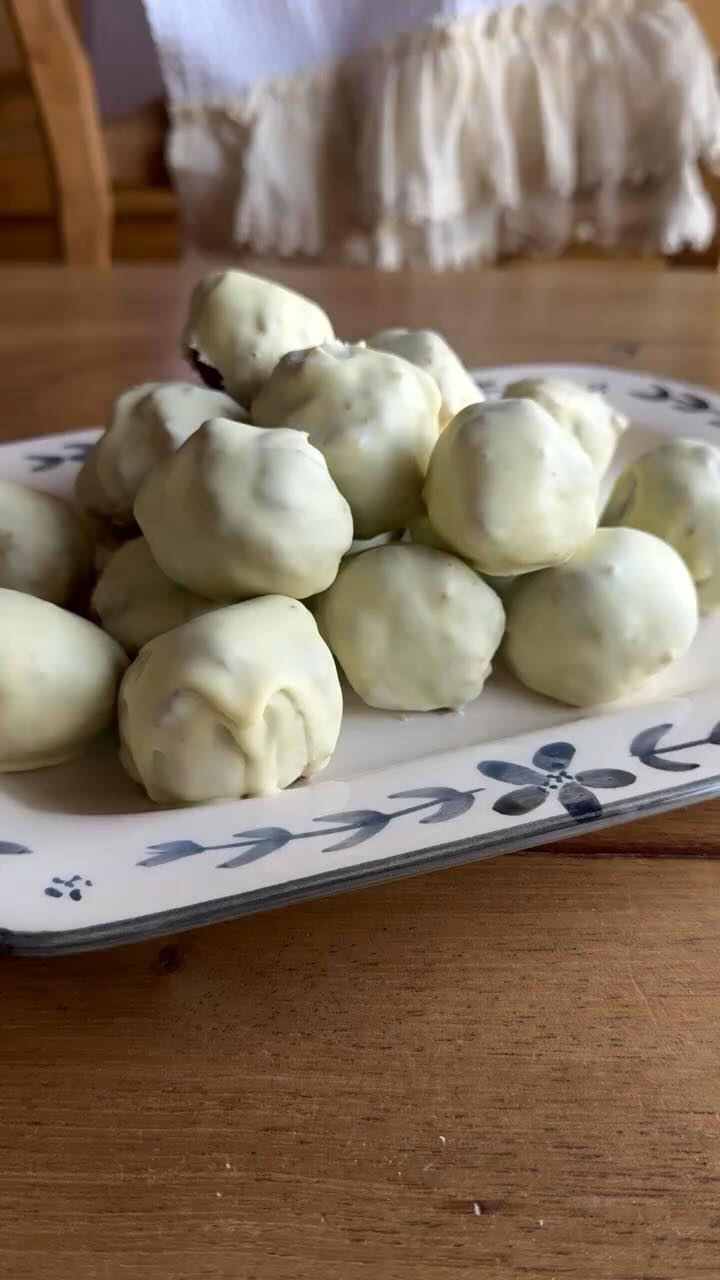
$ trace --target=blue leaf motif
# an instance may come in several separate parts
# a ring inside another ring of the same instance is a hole
[[[578,782],[589,787],[608,788],[622,787],[632,785],[636,780],[636,775],[630,772],[618,769],[592,769],[580,772],[575,775]]]
[[[172,853],[179,856],[186,855],[202,851],[204,847],[191,840],[178,840],[176,841],[164,842],[148,846],[149,850],[165,853]]]
[[[204,852],[206,847],[190,840],[177,840],[148,846],[147,853],[151,855],[141,860],[138,865],[152,867],[166,864],[170,862]]]
[[[383,830],[391,820],[391,816],[380,815],[383,820],[373,825],[369,824],[358,828],[342,840],[330,846],[325,846],[322,851],[327,853],[340,851],[346,849],[351,848],[372,838]]]
[[[452,799],[444,800],[437,807],[436,812],[425,814],[425,818],[420,818],[420,822],[423,826],[438,822],[451,822],[452,818],[460,818],[472,808],[476,798],[465,791],[459,791]]]
[[[294,838],[290,832],[285,832],[282,838],[278,837],[246,841],[243,851],[218,864],[219,869],[233,869],[250,864],[265,857],[282,848]]]
[[[388,799],[418,798],[423,799],[442,801],[466,794],[452,787],[438,786],[428,786],[389,794]]]
[[[26,456],[26,461],[32,464],[30,470],[35,473],[40,473],[56,469],[65,461],[61,455],[52,455],[30,454]]]
[[[674,409],[686,413],[714,412],[712,404],[706,398],[688,390],[682,390],[674,391],[657,383],[651,384],[648,389],[642,391],[636,390],[631,393],[633,398],[658,403],[670,403]]]
[[[674,398],[674,406],[682,412],[708,412],[711,407],[709,401],[705,398],[690,392],[682,391],[676,394]]]
[[[630,746],[630,753],[633,757],[641,758],[655,751],[660,741],[673,726],[670,722],[669,723],[653,726],[638,733],[632,740]]]
[[[68,454],[68,460],[72,462],[81,462],[86,459],[93,447],[93,442],[82,442],[78,441],[69,443],[64,446]]]
[[[350,826],[361,826],[372,825],[386,820],[386,815],[379,810],[356,810],[324,815],[313,819],[314,822],[344,823]]]
[[[463,815],[473,806],[475,797],[471,794],[459,792],[454,798],[450,798],[439,804],[435,812],[427,815],[420,819],[420,824],[434,824],[449,821]]]
[[[82,441],[71,441],[63,443],[62,448],[65,453],[43,454],[27,454],[25,460],[32,464],[30,468],[32,472],[39,473],[54,470],[66,463],[81,463],[87,456],[93,446],[92,442]]]
[[[537,767],[547,773],[551,773],[567,769],[575,755],[575,747],[570,743],[561,741],[546,744],[534,753],[533,762]]]
[[[545,776],[527,767],[508,762],[496,760],[486,760],[478,763],[477,768],[480,773],[487,777],[516,786],[540,784],[545,783]]]
[[[695,762],[685,762],[677,760],[668,759],[663,756],[652,754],[641,756],[642,763],[649,767],[662,771],[674,772],[691,771],[698,768],[699,764]]]
[[[324,815],[313,820],[317,822],[336,822],[342,824],[339,830],[347,829],[349,833],[345,838],[329,846],[324,847],[323,852],[335,852],[351,848],[372,838],[383,830],[391,820],[393,815],[388,815],[376,810],[355,810],[342,813]]]
[[[592,792],[577,782],[569,782],[560,787],[558,794],[559,801],[568,814],[577,822],[584,822],[592,820],[602,815],[602,806]]]
[[[21,844],[5,841],[0,841],[0,855],[22,855],[32,853],[29,848]]]
[[[448,787],[425,787],[414,790],[394,793],[387,798],[392,799],[414,798],[425,799],[438,804],[435,812],[420,819],[420,824],[433,824],[451,820],[465,813],[473,806],[475,798],[474,793],[461,791]]]
[[[659,749],[658,744],[665,734],[674,727],[669,723],[652,727],[640,733],[633,738],[630,747],[630,753],[641,760],[646,766],[662,771],[674,772],[689,771],[699,767],[697,763],[666,759],[663,753],[674,748]]]
[[[661,402],[668,401],[671,397],[670,393],[668,389],[658,384],[651,384],[650,390],[644,391],[636,391],[632,392],[633,398],[656,402]]]
[[[277,841],[279,847],[291,840],[293,836],[291,832],[284,828],[274,827],[264,827],[233,833],[233,838],[237,839],[241,839],[247,842],[253,842],[257,840],[268,841]]]
[[[508,793],[499,797],[492,806],[495,812],[508,816],[519,816],[529,813],[544,803],[547,797],[548,793],[545,787],[530,785]]]

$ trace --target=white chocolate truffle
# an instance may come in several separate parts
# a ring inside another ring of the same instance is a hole
[[[696,585],[701,612],[705,613],[720,608],[720,448],[688,437],[672,441],[640,457],[618,477],[602,517],[602,525],[623,525],[654,534],[670,544],[683,558]]]
[[[433,526],[427,513],[423,512],[410,521],[407,530],[412,542],[451,554],[455,554],[450,547]]]
[[[281,357],[290,351],[331,340],[334,336],[331,321],[320,306],[304,296],[264,278],[236,270],[226,270],[211,274],[197,284],[193,292],[182,344],[184,353],[210,385],[222,387],[243,403],[248,403],[258,392]]]
[[[140,537],[128,541],[115,552],[101,573],[92,595],[91,605],[105,631],[116,639],[129,654],[134,654],[153,638],[221,605],[183,588],[166,576],[154,560],[145,538]]]
[[[93,562],[93,547],[89,529],[79,515],[58,497],[6,481],[0,481],[0,587],[31,594],[58,605],[70,604],[89,585]]]
[[[335,748],[341,724],[342,696],[333,658],[308,610],[298,601],[272,595],[205,614],[149,642],[127,672],[118,698],[123,764],[158,803],[196,802],[261,794],[285,788],[300,777],[310,777],[325,768]]]
[[[467,407],[453,421],[440,438],[431,459],[424,492],[427,511],[434,528],[456,553],[474,563],[483,573],[502,576],[529,572],[566,560],[578,545],[590,537],[596,525],[598,478],[592,463],[577,442],[540,406],[531,400],[504,400]]]
[[[37,597],[0,588],[0,772],[22,771],[60,763],[80,753],[96,736],[114,721],[117,686],[128,661],[117,643],[90,622]]]
[[[281,360],[252,406],[253,421],[267,427],[287,426],[306,431],[312,444],[322,451],[334,480],[351,506],[357,538],[366,539],[404,526],[421,508],[420,495],[428,462],[439,433],[440,392],[432,377],[399,357],[357,345],[330,343],[304,351],[292,352]]]
[[[320,599],[315,610],[319,625],[354,691],[371,706],[394,710],[419,711],[461,707],[479,695],[491,668],[491,662],[504,630],[504,610],[498,597],[474,572],[454,556],[412,544],[396,544],[372,550],[346,561],[332,587]]]
[[[508,385],[504,393],[505,397],[533,400],[547,410],[560,425],[573,435],[592,461],[599,475],[604,474],[613,458],[619,438],[627,427],[628,420],[625,416],[614,410],[602,394],[591,391],[571,381],[550,377],[538,377],[519,380]]]
[[[322,455],[299,431],[267,430],[218,418],[206,422],[180,449],[155,468],[141,488],[135,507],[136,517],[156,561],[167,575],[188,589],[211,599],[239,599],[264,594],[283,594],[301,599],[325,589],[334,580],[340,561],[352,542],[353,530],[350,509],[334,483]]]
[[[697,599],[692,580],[680,556],[662,540],[631,528],[601,529],[565,564],[516,581],[507,603],[508,619],[504,656],[509,667],[523,683],[538,692],[571,705],[586,706],[607,702],[629,693],[687,651],[695,635],[698,621]]]
[[[483,401],[485,397],[454,351],[440,334],[432,330],[395,327],[379,331],[367,340],[368,347],[397,355],[407,360],[432,376],[438,385],[442,399],[440,411],[440,426],[443,430],[451,419],[466,406]]]
[[[409,524],[408,531],[412,542],[418,544],[443,551],[447,554],[456,555],[433,527],[425,512]],[[498,576],[481,572],[479,567],[470,560],[464,560],[475,572],[480,573],[489,586],[504,600],[514,580],[513,576]]]
[[[188,383],[178,382],[143,383],[120,394],[114,401],[107,429],[93,447],[79,472],[76,484],[76,495],[79,503],[88,513],[121,524],[132,524],[134,501],[140,486],[156,464],[173,452],[207,419],[219,416],[239,421],[247,420],[247,412],[226,394]]]

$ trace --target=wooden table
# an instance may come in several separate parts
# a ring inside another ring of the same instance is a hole
[[[720,1266],[720,803],[519,855],[99,955],[0,964],[0,1278],[11,1280],[503,1280],[718,1280]],[[444,277],[287,269],[282,276],[329,306],[341,333],[353,338],[392,321],[441,327],[469,361],[592,360],[669,373],[720,387],[720,289],[712,275],[542,267]],[[138,268],[98,274],[34,268],[0,273],[1,430],[4,438],[101,421],[110,392],[131,381],[183,373],[176,349],[190,276],[172,269]]]

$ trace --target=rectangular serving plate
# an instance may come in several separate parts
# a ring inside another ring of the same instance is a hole
[[[720,792],[720,689],[717,677],[720,619],[706,619],[689,655],[625,702],[587,714],[533,695],[498,669],[481,698],[461,713],[389,714],[366,707],[350,694],[338,751],[325,774],[276,796],[161,811],[145,799],[121,770],[110,738],[70,765],[0,778],[0,951],[47,955],[111,946],[379,881],[493,856],[699,801]],[[713,393],[667,380],[595,367],[515,366],[477,372],[478,381],[493,395],[511,378],[547,372],[601,388],[632,421],[621,448],[617,466],[671,434],[716,440],[720,417]],[[76,432],[0,447],[0,475],[68,495],[78,466],[97,432]]]

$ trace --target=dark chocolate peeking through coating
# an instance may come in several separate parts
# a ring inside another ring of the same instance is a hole
[[[203,360],[195,348],[190,347],[188,351],[189,362],[208,388],[218,391],[225,391],[225,385],[223,377],[217,368]]]

